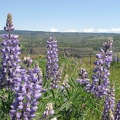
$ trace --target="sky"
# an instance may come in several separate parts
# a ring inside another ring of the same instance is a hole
[[[61,32],[100,32],[105,33],[103,32],[112,33],[120,33],[120,0],[0,0],[0,29],[1,31],[4,27],[6,23],[6,18],[8,13],[11,13],[13,18],[13,23],[16,30],[25,30],[40,31]]]

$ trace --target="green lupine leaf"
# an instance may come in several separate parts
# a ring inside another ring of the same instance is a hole
[[[73,101],[76,101],[79,96],[81,93],[81,91],[80,91],[76,93],[71,97],[72,102]]]
[[[76,88],[75,87],[71,82],[70,80],[68,83],[72,88]]]
[[[68,103],[66,102],[60,107],[59,111],[61,111],[66,108],[66,107]]]
[[[53,89],[51,89],[51,90],[53,97],[54,101],[56,101],[56,99],[55,94]]]
[[[66,111],[70,108],[71,104],[70,102],[67,102],[66,109]]]
[[[67,88],[65,87],[68,97],[68,99],[70,99],[70,95],[69,88]]]

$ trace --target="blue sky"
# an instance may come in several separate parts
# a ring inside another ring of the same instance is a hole
[[[62,32],[114,32],[119,33],[120,31],[120,0],[0,0],[0,30],[1,28],[2,30],[5,25],[6,21],[6,17],[9,12],[12,14],[13,18],[13,22],[16,30],[28,30],[41,31]]]

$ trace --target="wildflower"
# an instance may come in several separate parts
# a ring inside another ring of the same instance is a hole
[[[100,52],[101,53],[97,54],[96,55],[97,60],[94,62],[95,66],[95,67],[93,71],[95,73],[92,77],[92,83],[91,92],[92,92],[98,97],[102,97],[102,96],[107,94],[109,83],[110,83],[109,80],[108,75],[109,77],[110,73],[108,69],[109,68],[112,61],[112,52],[111,48],[112,50],[113,39],[111,38],[109,38],[108,41],[103,44],[103,50],[101,47]]]
[[[16,120],[21,119],[29,120],[36,117],[36,114],[35,113],[38,108],[37,106],[38,104],[38,100],[41,96],[42,95],[43,89],[40,83],[42,82],[40,81],[42,78],[40,79],[38,75],[39,75],[40,69],[39,70],[38,66],[34,66],[36,67],[30,69],[30,67],[27,71],[26,69],[21,69],[20,72],[19,76],[16,79],[17,82],[18,80],[18,84],[15,84],[15,93],[14,97],[15,97],[13,102],[11,106],[10,115],[11,119],[15,120],[16,118]]]
[[[57,41],[53,40],[55,39],[51,37],[50,38],[47,42],[48,44],[47,49],[48,47],[47,54],[47,62],[46,71],[46,75],[47,79],[51,79],[52,80],[51,83],[51,87],[54,88],[58,88],[59,79],[57,78],[59,78],[58,65],[58,55],[57,51],[58,53],[57,45]]]
[[[88,74],[86,70],[87,69],[81,68],[79,75],[81,78],[82,79],[78,78],[76,81],[79,83],[81,83],[79,84],[85,86],[86,91],[90,92],[91,84],[90,83],[90,79],[88,79]]]
[[[20,69],[20,63],[21,61],[19,55],[21,54],[20,49],[21,49],[19,45],[18,35],[15,35],[11,34],[10,35],[10,31],[14,30],[12,19],[12,15],[9,13],[7,16],[6,26],[3,28],[8,32],[9,32],[9,34],[2,34],[2,36],[3,40],[1,44],[2,46],[1,53],[2,51],[2,58],[1,62],[2,64],[0,72],[1,73],[0,77],[2,85],[3,84],[7,84],[9,88],[9,85],[14,84],[14,78],[16,77],[17,71],[15,70]]]

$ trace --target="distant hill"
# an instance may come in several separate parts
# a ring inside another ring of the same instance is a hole
[[[112,37],[114,41],[114,51],[119,52],[120,50],[120,34],[112,33],[80,33],[74,32],[76,33],[62,32],[53,32],[35,31],[28,31],[18,30],[14,30],[13,33],[19,35],[20,44],[22,45],[23,51],[23,52],[27,51],[26,52],[31,49],[31,53],[36,54],[34,53],[38,54],[41,53],[39,52],[44,53],[46,45],[46,41],[50,38],[48,37],[54,37],[58,42],[59,49],[61,50],[61,54],[62,53],[66,51],[70,52],[70,49],[73,53],[73,54],[78,51],[78,52],[82,52],[91,51],[93,52],[98,50],[101,45],[102,47],[102,43],[106,41],[110,37]],[[0,35],[2,34],[6,34],[6,32],[2,30],[0,31]],[[0,38],[0,42],[2,39],[3,38]],[[71,50],[72,49],[74,50]]]

